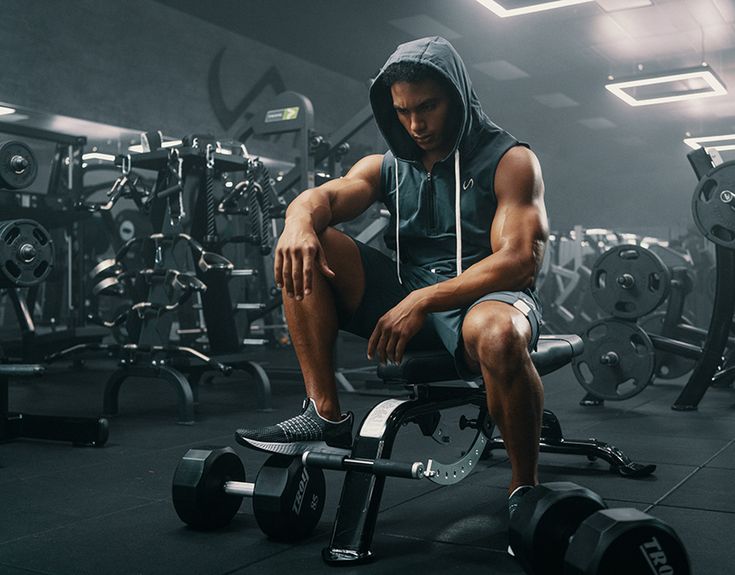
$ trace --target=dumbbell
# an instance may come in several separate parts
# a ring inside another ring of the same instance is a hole
[[[510,545],[525,571],[531,575],[690,575],[688,555],[679,537],[672,528],[659,519],[632,508],[609,509],[599,495],[588,489],[570,482],[553,482],[539,485],[524,495],[510,522]]]
[[[175,510],[183,522],[196,529],[211,530],[223,527],[230,523],[239,509],[243,498],[248,497],[253,499],[253,511],[260,529],[268,536],[278,540],[294,541],[302,539],[311,534],[320,520],[324,505],[325,493],[325,483],[323,471],[317,468],[306,468],[298,457],[272,455],[262,466],[254,483],[247,483],[243,463],[231,447],[227,447],[213,448],[195,448],[188,451],[178,465],[173,478],[172,495]]]

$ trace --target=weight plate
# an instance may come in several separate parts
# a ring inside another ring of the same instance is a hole
[[[731,249],[735,249],[735,160],[720,165],[702,178],[696,188],[692,198],[692,212],[694,221],[701,232],[707,239],[718,245]]]
[[[225,481],[245,481],[246,475],[241,461],[232,448],[224,447],[215,449],[190,449],[181,460],[175,472],[172,487],[172,498],[175,510],[182,521],[196,529],[207,530],[219,528],[228,524],[236,514],[242,502],[242,496],[229,494],[224,491]]]
[[[17,141],[9,141],[4,143],[0,144],[0,188],[7,188],[12,190],[26,188],[34,182],[37,175],[37,163],[34,155],[31,149],[24,143]]]
[[[0,287],[26,287],[36,285],[43,282],[48,276],[54,266],[54,249],[52,240],[47,230],[34,220],[25,219],[0,221]]]
[[[302,466],[300,457],[272,455],[264,464],[257,476],[253,498],[253,510],[258,525],[265,534],[277,540],[292,541],[303,539],[311,534],[320,520],[324,506],[326,486],[323,471],[319,468]]]
[[[685,375],[693,370],[696,364],[696,360],[685,358],[670,352],[665,352],[657,349],[655,352],[655,365],[654,372],[656,377],[667,380],[672,379],[676,379]],[[638,322],[640,327],[648,333],[659,335],[666,337],[673,337],[663,332],[663,326],[666,315],[666,311],[657,311],[643,318]],[[691,325],[689,321],[682,317],[680,322]]]
[[[590,279],[591,292],[598,305],[606,312],[616,317],[627,319],[635,319],[651,312],[659,306],[668,295],[670,287],[670,271],[658,256],[649,250],[637,245],[619,245],[613,247],[599,257],[593,267]]]
[[[584,342],[584,350],[582,354],[574,358],[572,365],[574,373],[580,384],[592,395],[601,399],[612,400],[623,400],[634,396],[642,391],[650,382],[653,376],[655,364],[655,351],[652,343],[646,332],[632,322],[615,319],[605,319],[591,324],[582,335]]]

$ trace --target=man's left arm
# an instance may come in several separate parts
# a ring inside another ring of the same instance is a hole
[[[494,183],[497,206],[489,238],[493,253],[470,267],[459,276],[412,292],[380,319],[368,343],[368,357],[378,355],[383,363],[387,360],[400,362],[408,342],[421,328],[428,313],[467,306],[488,293],[506,290],[518,291],[532,286],[541,263],[548,235],[548,223],[543,199],[544,189],[539,162],[533,152],[523,146],[516,146],[505,154],[498,165]]]

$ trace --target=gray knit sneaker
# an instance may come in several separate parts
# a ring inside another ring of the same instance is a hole
[[[527,485],[516,487],[509,497],[508,502],[509,521],[520,504],[523,497],[527,492],[533,489],[533,486]],[[508,544],[507,552],[510,556],[515,557],[515,555],[510,544]]]
[[[306,398],[302,407],[302,413],[275,425],[257,429],[236,429],[235,438],[237,442],[245,446],[267,452],[289,455],[296,455],[308,451],[346,455],[351,453],[353,416],[352,412],[345,414],[339,422],[333,422],[320,417],[313,399]]]

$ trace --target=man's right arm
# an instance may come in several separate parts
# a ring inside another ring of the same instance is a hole
[[[351,168],[347,175],[303,192],[292,201],[287,209],[284,228],[275,250],[274,274],[277,287],[285,289],[286,295],[299,299],[310,293],[314,268],[327,277],[334,277],[334,272],[329,268],[318,236],[327,226],[352,219],[359,215],[380,198],[380,178],[383,155],[371,155],[360,160]]]
[[[291,202],[286,212],[286,224],[299,222],[311,225],[317,234],[323,231],[327,226],[350,220],[361,214],[380,198],[380,175],[383,155],[370,155],[359,160],[344,177],[329,181],[315,188],[305,190]]]

